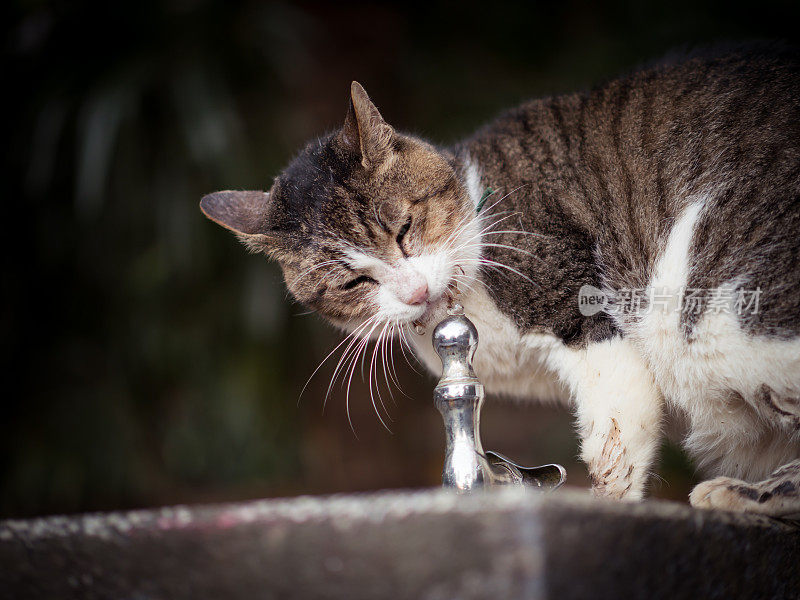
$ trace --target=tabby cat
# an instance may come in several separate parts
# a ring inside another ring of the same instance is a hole
[[[683,423],[683,445],[705,473],[718,476],[697,486],[689,497],[692,505],[779,515],[800,514],[800,55],[791,48],[745,47],[675,57],[584,92],[535,100],[507,112],[466,139],[446,149],[392,129],[358,83],[352,83],[348,113],[341,129],[311,142],[275,180],[270,191],[223,191],[203,197],[200,207],[208,217],[236,233],[248,247],[278,261],[293,297],[350,333],[348,349],[363,347],[366,339],[398,335],[412,343],[419,358],[435,372],[441,367],[430,343],[430,328],[444,316],[448,300],[455,292],[482,338],[474,364],[489,392],[528,399],[557,399],[573,405],[594,492],[609,498],[641,499],[667,422]]]

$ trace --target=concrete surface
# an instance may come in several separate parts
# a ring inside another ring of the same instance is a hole
[[[305,598],[477,599],[666,598],[800,598],[800,530],[795,525],[761,517],[697,511],[683,505],[653,501],[640,504],[601,502],[568,488],[549,495],[510,489],[460,496],[441,489],[423,491],[257,501],[238,504],[190,507],[0,522],[0,594],[1,598],[171,600]]]

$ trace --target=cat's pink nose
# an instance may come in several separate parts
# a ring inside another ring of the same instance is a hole
[[[428,287],[426,282],[424,282],[420,285],[412,292],[407,301],[408,304],[413,305],[418,305],[424,303],[428,299],[429,295]]]

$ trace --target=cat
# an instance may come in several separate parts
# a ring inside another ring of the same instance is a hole
[[[481,335],[474,368],[489,392],[527,399],[556,399],[572,406],[595,495],[635,500],[643,497],[666,423],[684,422],[683,445],[704,473],[718,476],[695,487],[689,498],[694,506],[786,516],[800,513],[800,56],[792,47],[750,46],[676,56],[583,92],[531,101],[505,113],[449,149],[397,131],[386,122],[361,85],[354,81],[343,127],[310,143],[273,182],[270,191],[222,191],[201,199],[204,215],[235,232],[248,247],[279,261],[292,296],[350,333],[348,351],[370,337],[401,336],[435,374],[441,366],[430,343],[430,328],[443,317],[454,292]]]

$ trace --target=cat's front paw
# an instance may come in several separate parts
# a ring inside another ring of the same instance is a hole
[[[689,496],[690,504],[696,508],[713,509],[742,512],[748,510],[748,505],[758,498],[758,493],[748,484],[742,480],[726,477],[717,477],[717,478],[700,483],[692,491]]]
[[[717,509],[730,511],[758,513],[776,517],[800,517],[800,460],[796,460],[778,469],[768,478],[760,482],[750,483],[727,477],[720,477],[701,483],[694,488],[690,495],[690,503],[697,508]]]
[[[594,496],[602,498],[633,500],[639,500],[643,497],[644,485],[643,469],[637,469],[631,458],[630,445],[626,446],[623,442],[619,423],[615,418],[611,418],[609,429],[602,438],[589,437],[584,441],[583,452],[588,468]],[[598,445],[602,440],[602,446]]]

